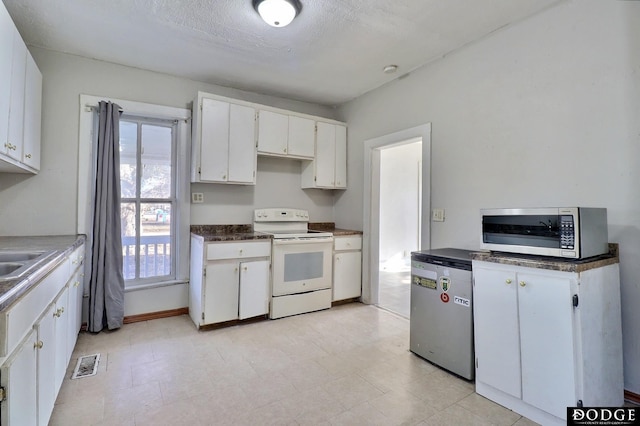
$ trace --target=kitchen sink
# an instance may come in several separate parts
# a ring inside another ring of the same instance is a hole
[[[1,263],[0,264],[0,278],[3,276],[8,275],[20,268],[24,266],[24,264],[23,263],[3,262]]]
[[[15,262],[28,261],[39,258],[44,252],[40,251],[34,252],[0,252],[0,263],[7,262]]]
[[[4,281],[8,280],[17,279],[29,272],[40,266],[53,255],[57,252],[55,251],[22,251],[0,250],[0,281]]]

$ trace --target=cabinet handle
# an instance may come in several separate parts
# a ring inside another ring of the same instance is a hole
[[[236,267],[234,270],[234,272],[238,272],[238,268]]]
[[[74,287],[78,287],[80,283],[81,282],[77,281],[74,283]]]
[[[506,284],[511,284],[512,282],[512,280],[511,279],[507,279],[505,280]]]
[[[64,309],[65,311],[64,307],[61,307],[60,309],[61,313],[64,313]]]
[[[38,349],[42,349],[43,347],[43,342],[41,341],[37,341],[39,342],[34,343],[34,348]]]
[[[243,269],[245,270],[243,271],[245,271],[249,270],[248,269],[247,265],[246,267],[245,265]]]
[[[526,286],[526,282],[524,281],[520,281],[519,284],[521,287],[525,287]]]
[[[73,265],[74,263],[74,265],[78,263],[78,259],[77,258],[73,260],[72,263]]]
[[[285,153],[287,153],[287,148],[284,148],[283,151]]]
[[[25,157],[30,159],[32,156],[31,154],[26,154]]]

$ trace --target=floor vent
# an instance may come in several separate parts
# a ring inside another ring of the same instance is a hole
[[[73,374],[71,379],[76,379],[96,375],[100,357],[100,353],[96,354],[79,357]]]

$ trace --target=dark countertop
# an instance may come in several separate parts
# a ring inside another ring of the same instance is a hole
[[[521,255],[509,253],[491,252],[474,252],[471,256],[473,260],[504,264],[518,266],[577,273],[610,265],[619,263],[618,244],[609,243],[609,253],[604,255],[583,259],[579,259],[575,260],[540,256],[526,255]]]
[[[0,280],[0,310],[4,310],[19,299],[22,295],[26,293],[51,271],[57,267],[65,258],[85,241],[86,237],[83,235],[68,235],[64,236],[40,236],[18,237],[0,237],[0,252],[5,251],[44,251],[51,252],[47,259],[40,265],[17,279],[5,280]]]
[[[271,235],[258,232],[253,232],[251,225],[191,225],[190,229],[191,233],[204,239],[205,242],[214,242],[237,241],[256,240],[271,239]]]
[[[361,235],[364,233],[361,231],[353,230],[338,228],[335,227],[335,223],[331,222],[321,222],[317,223],[309,223],[308,228],[311,230],[330,232],[335,236]]]

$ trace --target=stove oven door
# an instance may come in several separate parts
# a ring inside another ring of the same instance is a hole
[[[272,292],[273,296],[278,296],[301,293],[322,289],[330,289],[332,282],[332,259],[333,237],[308,237],[310,238],[273,239],[272,264],[273,271]]]

